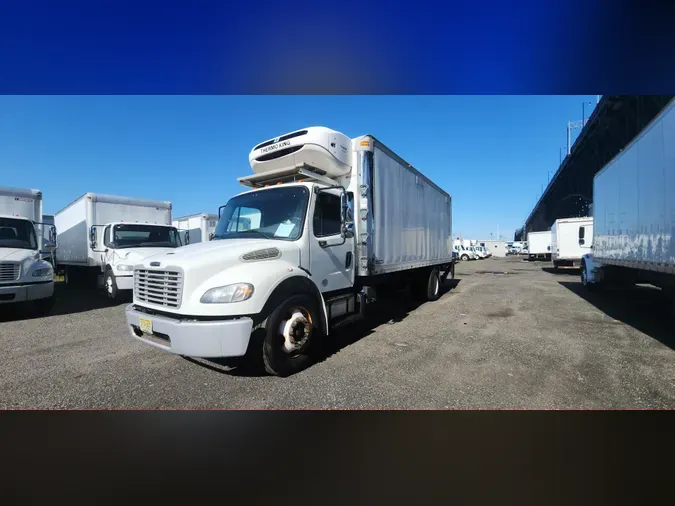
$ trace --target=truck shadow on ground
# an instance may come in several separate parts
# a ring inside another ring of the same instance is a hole
[[[338,330],[327,339],[323,340],[316,354],[316,358],[309,367],[324,361],[337,354],[343,349],[359,341],[374,332],[377,327],[386,323],[395,324],[401,322],[413,311],[424,304],[413,300],[406,290],[392,292],[368,308],[369,312],[365,319]],[[190,357],[182,357],[187,361],[217,372],[234,376],[260,377],[267,376],[259,361],[250,357],[242,359],[197,359]],[[456,278],[452,280],[447,280],[441,288],[441,297],[458,286],[460,279]]]
[[[132,301],[131,293],[120,296],[119,301],[112,302],[102,290],[98,290],[87,287],[72,287],[59,282],[55,284],[55,304],[48,314],[42,315],[35,314],[30,303],[18,303],[15,308],[8,305],[0,306],[0,322],[17,321],[79,313],[83,312],[126,304]]]
[[[541,270],[549,274],[558,275],[565,275],[580,276],[580,267],[561,267],[557,269],[548,265],[547,267],[542,267]]]
[[[673,315],[673,302],[662,290],[648,286],[637,286],[626,288],[609,288],[596,292],[588,292],[580,282],[571,282],[559,281],[559,284],[590,303],[602,312],[613,319],[628,325],[671,348],[675,351],[675,336],[672,331]]]

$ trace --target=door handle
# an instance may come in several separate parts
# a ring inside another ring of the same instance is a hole
[[[346,257],[345,268],[348,269],[350,268],[352,264],[353,256],[352,252],[347,252]]]

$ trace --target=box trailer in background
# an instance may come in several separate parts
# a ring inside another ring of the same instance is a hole
[[[173,219],[173,225],[179,232],[183,244],[188,242],[191,244],[202,242],[209,241],[216,228],[218,218],[217,214],[213,214],[201,213]]]
[[[58,245],[56,259],[58,267],[64,269],[66,284],[88,284],[105,288],[109,298],[116,299],[121,291],[133,290],[133,266],[146,257],[173,250],[182,245],[177,230],[172,225],[171,212],[172,206],[170,202],[139,199],[90,193],[86,193],[55,214],[55,223],[58,234]]]
[[[298,371],[308,363],[318,339],[338,327],[362,318],[381,290],[388,294],[395,286],[410,285],[415,297],[431,301],[439,299],[443,280],[453,273],[451,196],[370,134],[352,140],[339,132],[321,127],[312,127],[263,142],[252,149],[248,159],[254,174],[238,180],[251,190],[235,196],[219,211],[220,218],[213,241],[182,247],[173,254],[158,255],[137,266],[133,304],[125,310],[131,336],[169,352],[195,357],[237,357],[247,353],[261,356],[267,372],[283,376]],[[179,280],[167,286],[168,280]]]
[[[32,301],[36,311],[41,314],[47,313],[53,305],[54,277],[52,265],[45,261],[44,257],[51,254],[55,246],[56,234],[53,226],[42,223],[42,210],[43,204],[42,193],[38,190],[0,187],[0,307],[10,303]]]
[[[478,243],[486,248],[490,255],[496,257],[506,257],[507,253],[507,245],[505,241],[497,240],[479,240]]]
[[[592,288],[607,282],[652,284],[675,296],[675,102],[671,101],[653,121],[639,133],[631,143],[595,175],[593,187],[594,235],[592,252],[584,256],[580,280],[585,286]]]
[[[555,221],[551,228],[551,258],[555,269],[561,266],[580,266],[582,257],[590,251],[593,239],[593,217],[579,217],[577,218],[569,218],[559,219]]]
[[[529,232],[527,238],[529,260],[535,260],[541,259],[544,260],[551,260],[551,255],[552,233],[549,229],[549,231],[535,232]]]

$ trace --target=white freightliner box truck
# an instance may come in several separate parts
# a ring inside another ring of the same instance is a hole
[[[376,300],[377,288],[410,283],[415,295],[425,300],[438,300],[445,277],[454,275],[450,196],[371,135],[351,139],[338,132],[324,127],[312,127],[260,143],[248,156],[254,174],[238,180],[252,189],[236,196],[219,209],[219,222],[212,241],[186,246],[168,254],[151,257],[137,264],[133,303],[126,308],[126,319],[132,336],[166,351],[187,356],[208,358],[221,357],[261,356],[268,373],[284,376],[302,369],[311,359],[313,346],[337,327],[364,317],[367,304]]]
[[[36,190],[0,187],[0,305],[18,302],[32,301],[38,314],[46,314],[51,308],[54,301],[54,273],[51,264],[43,259],[45,255],[50,255],[56,245],[56,233],[53,226],[41,223],[43,202],[41,192]],[[45,235],[42,230],[48,230]]]
[[[173,219],[173,225],[178,230],[181,237],[181,241],[185,244],[187,242],[193,244],[201,242],[209,241],[214,233],[218,220],[218,214],[211,214],[203,213]]]
[[[593,235],[593,217],[579,217],[577,218],[565,218],[556,220],[551,228],[551,257],[553,265],[556,269],[561,266],[580,266],[583,255],[589,252],[591,247]]]
[[[108,296],[113,300],[118,298],[120,291],[133,290],[133,266],[146,257],[164,252],[171,252],[181,245],[178,231],[171,225],[171,202],[147,200],[90,193],[86,193],[55,214],[55,223],[58,234],[58,245],[56,256],[58,268],[63,268],[67,284],[87,283],[94,286],[104,287]]]
[[[590,289],[608,282],[653,284],[675,296],[675,101],[671,101],[655,119],[641,131],[631,143],[595,175],[593,186],[593,198],[594,232],[592,250],[582,258],[581,282]]]
[[[533,232],[529,232],[527,237],[529,260],[535,260],[539,259],[550,260],[551,258],[552,232],[550,231]]]

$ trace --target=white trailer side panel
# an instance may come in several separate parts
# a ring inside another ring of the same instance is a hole
[[[542,232],[530,232],[527,237],[528,247],[528,251],[530,255],[538,255],[551,253],[551,245],[552,231],[544,231]]]
[[[373,273],[377,274],[402,270],[427,265],[440,264],[451,261],[452,257],[451,197],[437,188],[421,176],[393,157],[376,142],[374,148],[373,191]]]
[[[626,265],[655,270],[664,270],[675,266],[675,233],[675,101],[671,101],[657,117],[618,155],[603,168],[594,178],[594,215],[595,219],[594,256],[601,261]]]
[[[90,251],[88,239],[89,237],[89,228],[87,218],[87,204],[91,205],[91,202],[82,197],[66,208],[56,213],[54,217],[55,226],[57,231],[57,242],[58,246],[56,252],[57,263],[80,265],[89,265]]]

